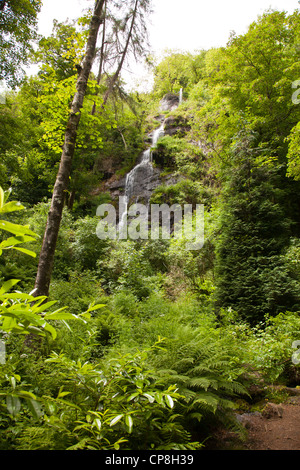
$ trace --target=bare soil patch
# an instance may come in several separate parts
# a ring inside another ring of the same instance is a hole
[[[300,396],[289,398],[288,402],[277,405],[269,403],[269,410],[266,408],[265,412],[253,416],[247,421],[248,437],[245,445],[245,449],[252,450],[300,450]]]
[[[286,450],[284,451],[300,450],[300,389],[285,388],[290,395],[284,402],[279,404],[270,402],[266,403],[259,412],[257,411],[237,414],[237,418],[246,432],[243,440],[235,433],[224,429],[218,429],[208,444],[208,450],[250,450],[254,451],[271,450]]]

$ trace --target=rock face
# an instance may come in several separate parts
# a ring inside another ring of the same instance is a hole
[[[182,136],[189,130],[186,122],[183,118],[170,116],[165,119],[164,114],[158,114],[156,119],[162,125],[149,134],[145,140],[149,146],[148,150],[141,154],[134,169],[123,178],[117,181],[107,182],[107,187],[113,199],[117,199],[120,196],[126,196],[129,203],[140,202],[138,203],[148,204],[151,196],[155,188],[162,184],[162,180],[160,175],[163,168],[160,169],[156,166],[152,164],[152,160],[151,147],[154,147],[159,137],[165,134],[170,135],[177,135]],[[160,107],[159,112],[175,110],[179,104],[179,95],[171,93],[167,93],[160,102]],[[154,162],[159,165],[158,159],[153,157]]]
[[[165,119],[165,134],[171,136],[175,136],[182,137],[187,133],[190,131],[190,127],[185,119],[181,116],[170,116]]]
[[[133,182],[130,191],[129,202],[132,203],[139,202],[137,203],[148,204],[151,196],[155,188],[161,184],[160,177],[160,170],[149,165],[141,165],[136,168]]]
[[[139,158],[135,171],[134,179],[132,181],[130,191],[128,195],[129,202],[133,203],[137,202],[142,203],[148,203],[149,200],[154,189],[161,184],[160,175],[160,170],[150,165],[140,165],[141,158]],[[126,176],[118,180],[112,181],[107,181],[105,185],[105,190],[108,190],[113,200],[117,202],[119,197],[126,195]]]
[[[179,103],[179,95],[171,93],[167,93],[163,98],[160,103],[160,110],[163,111],[170,111],[174,110],[178,107]]]

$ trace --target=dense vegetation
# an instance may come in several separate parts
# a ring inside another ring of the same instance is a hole
[[[24,78],[18,89],[7,91],[4,104],[0,104],[0,332],[0,450],[133,449],[204,449],[220,425],[236,431],[242,440],[244,433],[235,413],[263,408],[265,400],[282,398],[271,385],[299,385],[299,359],[292,343],[300,340],[300,278],[299,133],[300,107],[295,96],[295,85],[300,73],[299,51],[300,15],[268,10],[241,36],[232,35],[226,47],[193,53],[170,51],[159,64],[148,57],[154,76],[153,90],[148,93],[126,92],[122,80],[111,71],[109,59],[97,77],[91,74],[85,97],[55,254],[49,297],[34,295],[35,276],[71,102],[88,32],[88,16],[73,24],[55,22],[52,36],[41,39],[32,59],[40,64],[38,75]],[[153,164],[161,170],[162,184],[153,191],[151,203],[205,204],[205,243],[201,250],[186,251],[184,239],[154,240],[100,240],[96,234],[98,204],[109,202],[117,204],[106,183],[122,178],[133,166],[147,143],[147,134],[157,126],[156,115],[163,114],[171,127],[153,151]],[[168,93],[177,93],[183,88],[184,102],[174,111],[159,111],[160,101]],[[11,86],[20,83],[10,60],[1,56],[3,75]],[[125,30],[110,10],[106,27],[121,36]],[[40,2],[24,1],[31,16],[27,24],[34,24]],[[105,52],[110,59],[118,54],[114,50]]]

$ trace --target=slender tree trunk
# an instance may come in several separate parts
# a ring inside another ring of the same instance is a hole
[[[75,201],[76,191],[74,190],[73,189],[70,193],[68,202],[67,206],[69,211],[70,211],[74,208],[73,207]]]
[[[138,5],[140,0],[136,0],[132,16],[131,24],[124,49],[117,69],[110,81],[109,86],[104,96],[103,102],[102,104],[102,108],[105,106],[109,96],[111,93],[116,82],[118,78],[124,63],[125,58],[127,54],[128,49],[132,35],[133,29],[135,22],[138,9]]]
[[[106,14],[104,17],[103,23],[102,40],[100,54],[100,60],[97,78],[97,84],[99,85],[101,80],[103,64],[104,60],[104,50],[106,38]],[[94,101],[92,110],[91,114],[94,115],[96,111],[96,102]],[[106,11],[107,0],[105,0],[104,3],[105,13]]]
[[[98,0],[95,4],[94,11],[90,24],[89,32],[84,60],[78,78],[76,88],[66,129],[65,136],[60,165],[53,191],[51,206],[49,212],[45,231],[41,250],[35,284],[35,296],[42,295],[48,296],[51,277],[53,268],[55,252],[61,220],[64,204],[65,193],[68,187],[75,147],[78,127],[80,120],[83,103],[87,87],[88,80],[94,59],[99,29],[101,22],[103,7],[105,0]]]

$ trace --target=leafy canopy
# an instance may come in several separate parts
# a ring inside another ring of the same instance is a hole
[[[0,80],[5,79],[10,86],[14,86],[19,84],[24,75],[22,66],[28,63],[30,53],[33,51],[32,46],[32,41],[37,39],[37,15],[39,12],[42,4],[41,0],[10,0],[4,2],[4,7],[0,12]]]

